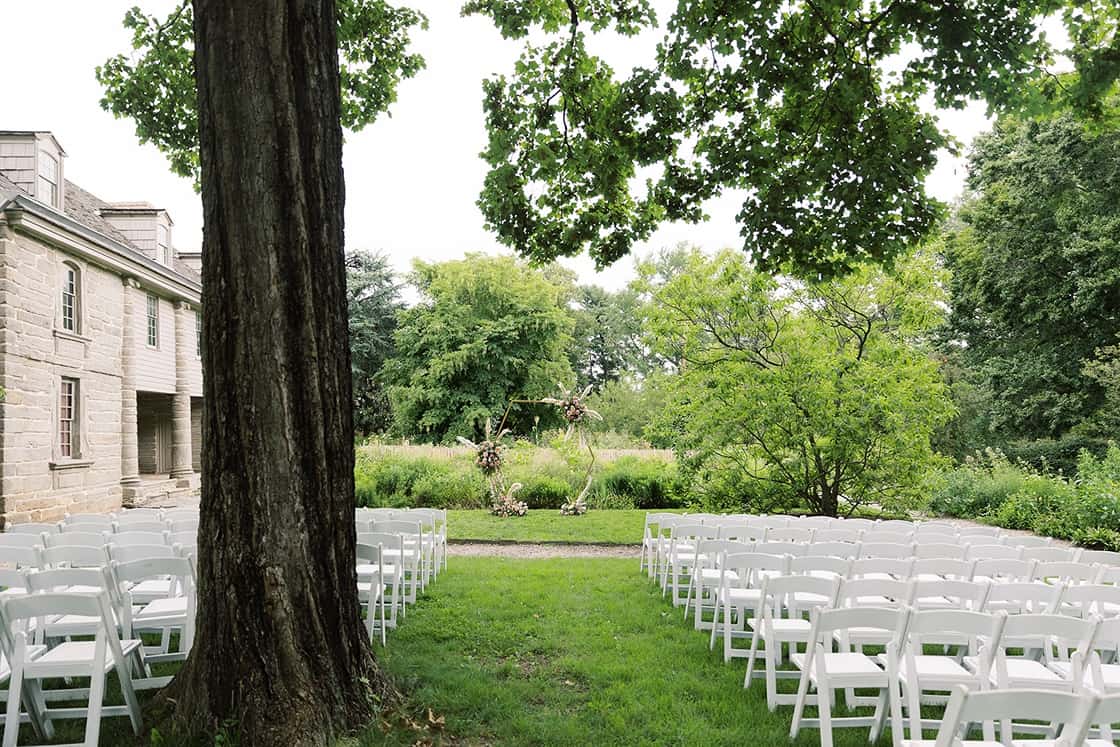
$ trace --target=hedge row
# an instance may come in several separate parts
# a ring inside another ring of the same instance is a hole
[[[487,482],[468,455],[444,459],[407,456],[360,448],[356,454],[355,477],[356,499],[359,506],[376,507],[418,506],[444,508],[485,508],[489,506]],[[685,504],[685,491],[673,462],[625,456],[595,467],[593,485],[587,501],[592,508],[630,509],[678,508]],[[582,489],[586,472],[586,463],[580,463],[579,457],[541,448],[519,446],[509,450],[503,470],[508,482],[520,482],[523,486],[515,496],[532,508],[557,509]]]
[[[980,520],[1011,529],[1031,530],[1039,534],[1070,540],[1085,547],[1120,550],[1120,447],[1111,443],[1099,460],[1086,450],[1081,453],[1074,479],[1064,475],[1039,471],[1023,462],[1012,462],[1000,451],[988,451],[970,458],[958,468],[944,474],[932,498],[931,509],[939,514]]]

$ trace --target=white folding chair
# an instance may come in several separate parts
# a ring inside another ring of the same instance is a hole
[[[639,572],[646,571],[649,577],[653,578],[655,570],[654,565],[657,552],[657,545],[661,530],[661,523],[666,517],[675,518],[676,514],[660,512],[647,512],[644,521],[642,546],[640,556],[640,567]]]
[[[1006,617],[1005,613],[991,614],[959,609],[912,611],[904,640],[899,670],[899,678],[909,730],[909,740],[920,741],[923,728],[935,728],[935,722],[923,719],[921,709],[922,705],[945,705],[945,696],[940,694],[962,685],[970,689],[986,689],[988,685],[984,673],[990,666],[989,660],[1000,640]],[[961,662],[963,655],[977,657],[981,664],[978,671],[967,670]],[[927,647],[943,648],[943,654],[928,654]],[[902,725],[896,723],[896,728],[902,733]]]
[[[1109,620],[1120,615],[1120,587],[1111,585],[1095,584],[1079,584],[1066,587],[1061,600],[1060,612],[1085,618],[1095,615]]]
[[[1084,584],[1090,584],[1096,581],[1100,574],[1100,567],[1073,561],[1047,561],[1036,563],[1034,574],[1035,580],[1047,583],[1064,583],[1069,585]]]
[[[1091,712],[1097,705],[1097,696],[1028,689],[992,690],[983,691],[971,690],[960,684],[953,689],[935,741],[923,740],[904,740],[899,747],[1012,747],[1013,743],[1006,732],[1001,732],[1002,740],[995,742],[993,722],[1007,723],[1014,719],[1037,719],[1063,725],[1063,734],[1079,735],[1085,732]],[[967,728],[974,723],[983,724],[985,740],[971,740],[966,738]],[[1058,742],[1050,742],[1048,747],[1081,747],[1070,740],[1064,739]],[[1038,741],[1039,746],[1047,745],[1046,741]],[[1031,745],[1036,742],[1028,741],[1021,744]]]
[[[973,571],[973,580],[989,581],[994,583],[1013,582],[1030,582],[1034,577],[1035,561],[1028,561],[1017,559],[1003,558],[1005,559],[976,559]]]
[[[42,536],[28,533],[4,533],[0,535],[0,547],[7,547],[30,548],[43,545]]]
[[[693,568],[702,560],[699,556],[699,547],[702,541],[708,539],[717,539],[719,535],[719,527],[696,523],[673,526],[668,552],[665,561],[665,574],[662,579],[662,595],[668,594],[674,607],[686,604],[686,597],[681,593],[687,591],[687,586],[692,574]]]
[[[359,600],[364,608],[365,614],[364,624],[371,643],[379,632],[382,647],[386,645],[386,631],[384,583],[382,556],[383,545],[379,544],[374,546],[357,542],[356,549]]]
[[[114,534],[133,532],[147,532],[161,534],[169,530],[169,523],[161,520],[151,519],[139,517],[128,519],[118,519],[113,525]]]
[[[797,700],[792,696],[777,693],[777,678],[799,678],[799,672],[778,670],[783,660],[783,646],[789,646],[790,654],[796,653],[798,644],[809,644],[811,624],[807,616],[813,610],[835,605],[841,584],[840,577],[823,578],[806,575],[764,577],[761,585],[759,607],[760,615],[748,619],[746,623],[751,632],[751,642],[743,687],[748,688],[759,674],[755,672],[755,663],[761,642],[764,662],[762,676],[765,680],[767,703],[771,712],[781,704],[793,705]],[[816,603],[804,603],[807,598],[816,598]]]
[[[39,567],[45,569],[52,569],[69,567],[78,568],[100,568],[107,565],[109,559],[103,546],[63,545],[63,546],[43,548],[40,552],[41,563]]]
[[[415,603],[422,586],[423,580],[426,575],[426,550],[425,536],[419,520],[393,520],[375,521],[370,524],[370,531],[374,534],[388,533],[401,535],[403,542],[402,555],[399,559],[391,556],[397,549],[391,545],[386,544],[384,550],[396,566],[400,567],[403,574],[402,586],[403,592],[402,600],[407,604]]]
[[[967,548],[958,544],[947,544],[930,540],[915,543],[915,557],[919,559],[948,559],[963,560],[966,558]]]
[[[116,546],[135,545],[152,545],[167,544],[167,531],[161,532],[127,531],[107,535],[106,540],[107,544]]]
[[[40,547],[0,546],[0,564],[13,566],[19,568],[38,568],[41,564]]]
[[[398,534],[365,532],[357,535],[357,544],[366,546],[363,552],[367,557],[371,554],[369,548],[377,548],[378,565],[364,563],[360,556],[358,566],[360,591],[363,583],[369,583],[362,576],[371,576],[375,571],[379,574],[381,589],[379,593],[379,604],[382,609],[379,613],[383,627],[396,628],[398,623],[398,610],[402,616],[406,613],[403,588],[403,571],[400,563],[405,554],[402,536]],[[388,617],[386,620],[384,609],[388,606]]]
[[[795,740],[802,727],[820,729],[821,747],[833,747],[832,728],[837,727],[870,727],[869,741],[876,742],[881,731],[889,708],[891,724],[901,723],[901,703],[895,687],[898,677],[898,657],[899,645],[906,628],[909,612],[905,607],[895,609],[867,607],[815,611],[805,654],[793,653],[790,658],[801,672],[789,737]],[[879,692],[874,715],[833,718],[831,711],[834,691],[840,690],[875,689]],[[884,668],[876,657],[849,650],[832,651],[832,640],[853,630],[874,630],[888,640]],[[804,718],[804,712],[811,687],[817,692],[818,719]],[[895,744],[901,742],[897,730],[892,729],[892,739]]]
[[[967,547],[966,558],[980,560],[998,559],[1003,560],[1021,560],[1024,549],[1019,547],[997,544],[980,544],[972,543],[964,545]],[[960,541],[965,544],[965,538]]]
[[[1059,609],[1065,588],[1062,584],[1050,585],[1031,582],[998,582],[990,583],[985,609],[987,611],[1003,610],[1010,614],[1055,612]]]
[[[126,657],[142,654],[139,641],[119,638],[110,608],[108,592],[102,591],[89,593],[47,592],[0,599],[0,615],[6,623],[17,627],[30,624],[33,620],[51,617],[82,617],[95,621],[92,641],[66,641],[37,656],[23,629],[12,634],[12,649],[6,653],[12,668],[2,747],[16,747],[19,729],[19,709],[23,688],[30,687],[29,692],[40,692],[37,685],[44,680],[78,677],[90,677],[87,708],[49,709],[47,703],[50,697],[31,698],[47,739],[54,739],[52,720],[85,717],[86,725],[82,747],[97,747],[102,717],[127,715],[137,737],[142,733],[142,720],[139,702],[132,684],[131,672]],[[103,706],[103,698],[107,673],[116,672],[125,702],[125,706]],[[75,699],[79,693],[67,691],[66,699]]]
[[[909,579],[913,573],[913,566],[915,561],[911,558],[873,557],[860,557],[853,560],[848,574],[852,578]]]
[[[63,533],[70,531],[86,531],[109,532],[113,531],[113,519],[112,515],[85,513],[78,514],[66,514],[60,527]]]
[[[1078,558],[1080,563],[1098,564],[1108,566],[1120,567],[1120,552],[1109,551],[1105,550],[1095,550],[1083,549]]]
[[[145,659],[148,663],[186,660],[192,647],[195,629],[196,595],[196,576],[193,563],[186,558],[172,556],[111,562],[110,573],[121,597],[123,610],[122,629],[124,638],[132,638],[134,633],[157,632],[162,636],[160,646],[144,648]],[[149,677],[136,683],[138,689],[161,687],[170,682],[171,677]],[[170,642],[174,630],[180,633],[177,651],[170,651]]]
[[[1051,546],[1053,542],[1052,538],[1032,535],[1007,535],[1004,539],[1004,544],[1025,549]]]
[[[917,610],[954,610],[979,611],[985,608],[990,587],[987,582],[976,582],[964,580],[944,579],[916,580],[912,581],[911,604]]]
[[[774,555],[749,552],[745,553],[724,553],[719,559],[719,568],[721,572],[720,587],[716,600],[715,623],[710,631],[709,647],[714,648],[716,637],[722,632],[725,663],[734,658],[749,656],[749,649],[738,648],[733,645],[734,639],[749,637],[745,622],[749,612],[758,612],[762,580],[767,575],[787,575],[790,559],[788,555]]]
[[[1073,739],[1073,743],[1077,744],[1078,740],[1085,739],[1084,747],[1115,747],[1113,726],[1120,723],[1120,694],[1110,694],[1098,698],[1095,705],[1085,726]],[[1098,736],[1094,738],[1090,736],[1091,726],[1099,724]]]
[[[45,542],[45,547],[71,546],[76,545],[98,547],[105,545],[109,532],[83,531],[67,531],[53,535],[42,535]]]
[[[684,618],[687,619],[691,609],[694,616],[694,629],[699,630],[709,630],[715,621],[716,596],[719,589],[721,574],[718,564],[719,557],[725,553],[751,552],[754,548],[752,544],[732,540],[714,539],[703,539],[698,542],[696,561],[692,568],[684,609]],[[705,610],[712,612],[712,620],[707,620],[704,615]]]

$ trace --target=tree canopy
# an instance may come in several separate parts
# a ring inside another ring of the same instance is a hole
[[[1058,438],[1097,414],[1106,404],[1106,387],[1086,370],[1103,372],[1105,368],[1091,366],[1100,351],[1120,341],[1120,170],[1120,130],[1095,128],[1069,114],[1043,119],[1003,118],[991,133],[977,138],[971,160],[968,184],[972,192],[959,209],[959,221],[949,225],[943,252],[952,275],[952,314],[945,334],[950,352],[964,365],[971,381],[986,395],[986,416],[990,428],[1008,439]]]
[[[384,376],[393,405],[397,431],[404,436],[438,443],[461,436],[476,440],[483,438],[486,419],[501,417],[510,398],[539,398],[556,392],[558,386],[574,379],[566,354],[572,327],[571,317],[560,304],[561,289],[541,273],[512,258],[469,255],[466,259],[433,264],[416,261],[412,281],[422,296],[419,304],[401,313],[396,334],[396,355],[385,364]],[[518,408],[511,423],[520,434],[530,432],[534,411]]]
[[[490,140],[483,154],[490,167],[479,202],[489,228],[516,251],[540,261],[587,251],[602,265],[612,263],[666,220],[700,221],[705,200],[727,189],[743,189],[744,199],[738,219],[746,250],[764,271],[786,269],[812,278],[846,272],[865,260],[888,260],[928,232],[941,211],[922,186],[939,149],[953,144],[918,103],[927,94],[941,107],[956,107],[976,96],[998,108],[1035,107],[1060,99],[1099,117],[1101,98],[1113,89],[1120,67],[1115,30],[1118,10],[1106,0],[995,0],[987,2],[896,0],[855,4],[841,0],[739,4],[683,3],[666,19],[657,19],[650,0],[468,0],[462,11],[490,16],[504,37],[526,41],[513,76],[489,79],[482,94]],[[107,111],[134,119],[141,142],[152,142],[168,156],[175,172],[197,178],[197,106],[191,63],[190,7],[185,3],[165,19],[130,10],[124,24],[133,32],[132,53],[113,56],[97,70]],[[418,73],[424,60],[409,50],[409,33],[427,23],[422,13],[381,0],[337,1],[343,126],[358,130],[391,105],[399,82]],[[646,64],[618,73],[592,51],[594,34],[632,35],[652,29],[663,31],[664,38]],[[1057,78],[1046,71],[1053,51],[1035,25],[1038,18],[1061,10],[1073,40],[1076,75]]]
[[[809,284],[773,278],[752,268],[741,254],[725,251],[713,259],[694,253],[685,272],[655,289],[648,328],[652,346],[681,352],[681,372],[663,381],[669,400],[660,413],[661,431],[671,433],[683,468],[716,505],[747,504],[750,511],[801,507],[832,516],[871,503],[894,508],[912,505],[922,497],[924,474],[936,463],[929,439],[935,428],[948,420],[953,410],[947,388],[925,344],[930,332],[942,319],[943,294],[932,258],[924,254],[900,259],[892,273],[867,265],[841,279]]]

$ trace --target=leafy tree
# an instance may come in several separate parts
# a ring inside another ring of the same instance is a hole
[[[403,308],[400,298],[400,286],[385,254],[358,250],[347,257],[347,294],[355,427],[357,434],[383,433],[392,424],[392,414],[388,396],[381,381],[381,370],[384,363],[392,354],[397,315]]]
[[[639,379],[627,377],[605,383],[589,400],[591,406],[599,412],[603,419],[602,428],[615,433],[625,435],[638,442],[645,442],[656,447],[668,448],[672,446],[671,442],[662,438],[650,427],[657,413],[663,408],[665,400],[664,374],[655,374]]]
[[[195,0],[193,17],[203,215],[204,434],[198,563],[197,632],[191,654],[164,694],[179,735],[214,732],[233,722],[242,746],[326,745],[369,720],[372,707],[396,692],[374,660],[360,616],[356,572],[353,429],[344,261],[341,103],[334,0]]]
[[[1083,370],[1084,375],[1101,388],[1103,395],[1103,405],[1081,427],[1089,435],[1104,439],[1115,439],[1120,432],[1120,345],[1113,345],[1097,351],[1097,357],[1086,364]]]
[[[106,91],[100,105],[115,116],[133,118],[140,143],[151,142],[168,157],[173,172],[199,181],[199,137],[198,104],[193,67],[194,47],[192,4],[185,0],[164,20],[134,7],[125,14],[124,25],[132,34],[132,53],[115,55],[96,69],[97,80]],[[341,119],[343,126],[356,132],[372,122],[395,101],[398,82],[414,76],[425,65],[422,57],[408,52],[409,34],[415,27],[427,28],[425,15],[405,7],[396,7],[385,0],[338,0],[336,11],[338,49],[340,61]]]
[[[629,289],[611,293],[596,285],[586,285],[578,287],[575,301],[573,342],[568,354],[580,387],[590,386],[597,392],[609,383],[618,381],[625,376],[642,373],[645,367],[644,348],[641,339],[641,307],[637,294]]]
[[[872,503],[892,508],[911,506],[922,497],[924,475],[935,462],[930,435],[953,415],[947,389],[926,346],[927,335],[941,320],[942,291],[933,261],[926,255],[899,258],[892,273],[866,265],[845,278],[811,284],[777,280],[752,268],[742,254],[725,251],[713,259],[694,252],[686,271],[654,291],[648,331],[654,347],[681,351],[680,374],[666,379],[668,402],[659,415],[663,431],[671,434],[683,468],[716,503],[724,501],[728,477],[739,483],[731,487],[757,508],[801,506],[830,516]]]
[[[945,335],[947,348],[961,363],[974,385],[988,397],[986,418],[998,439],[1058,439],[1106,405],[1103,383],[1085,372],[1099,350],[1115,343],[1120,329],[1120,169],[1120,130],[1091,127],[1067,114],[1040,120],[1001,118],[991,134],[978,138],[971,159],[969,185],[973,193],[960,209],[961,224],[948,229],[943,255],[952,273],[952,312]]]
[[[489,225],[507,245],[540,260],[587,251],[602,265],[615,261],[664,220],[699,220],[704,200],[730,187],[746,192],[739,218],[745,248],[761,270],[791,269],[806,277],[829,276],[900,253],[930,229],[940,212],[923,185],[938,149],[953,144],[918,103],[927,94],[941,107],[958,107],[971,97],[983,98],[999,110],[1059,98],[1076,102],[1085,112],[1113,87],[1120,70],[1115,38],[1117,11],[1107,0],[996,0],[992,2],[901,0],[729,3],[681,2],[663,26],[667,30],[654,58],[620,76],[590,50],[589,35],[606,31],[630,36],[657,24],[650,0],[469,0],[464,10],[492,17],[504,37],[525,40],[515,75],[486,81],[484,103],[490,137],[484,156],[490,167],[479,203]],[[1073,36],[1077,83],[1064,81],[1045,72],[1052,51],[1035,22],[1063,7]]]
[[[467,259],[433,264],[415,261],[412,281],[422,296],[419,304],[402,312],[395,337],[397,354],[384,366],[397,429],[406,436],[439,443],[460,436],[480,441],[487,418],[501,418],[510,398],[537,398],[555,393],[559,384],[572,381],[573,375],[565,353],[569,344],[572,324],[570,315],[560,304],[562,290],[538,271],[511,257],[468,255]],[[531,432],[534,413],[545,417],[539,427],[553,426],[554,407],[543,411],[517,407],[510,423],[518,434]]]

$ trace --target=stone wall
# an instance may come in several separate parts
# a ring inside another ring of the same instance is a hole
[[[121,379],[120,364],[123,306],[122,278],[47,245],[0,227],[0,383],[6,394],[0,409],[0,492],[4,521],[48,521],[61,518],[66,513],[115,510],[121,505]],[[78,454],[68,459],[62,455],[58,437],[60,378],[69,376],[79,382],[78,422],[81,436]],[[65,260],[79,268],[81,285],[80,327],[77,334],[61,331],[61,285]]]

